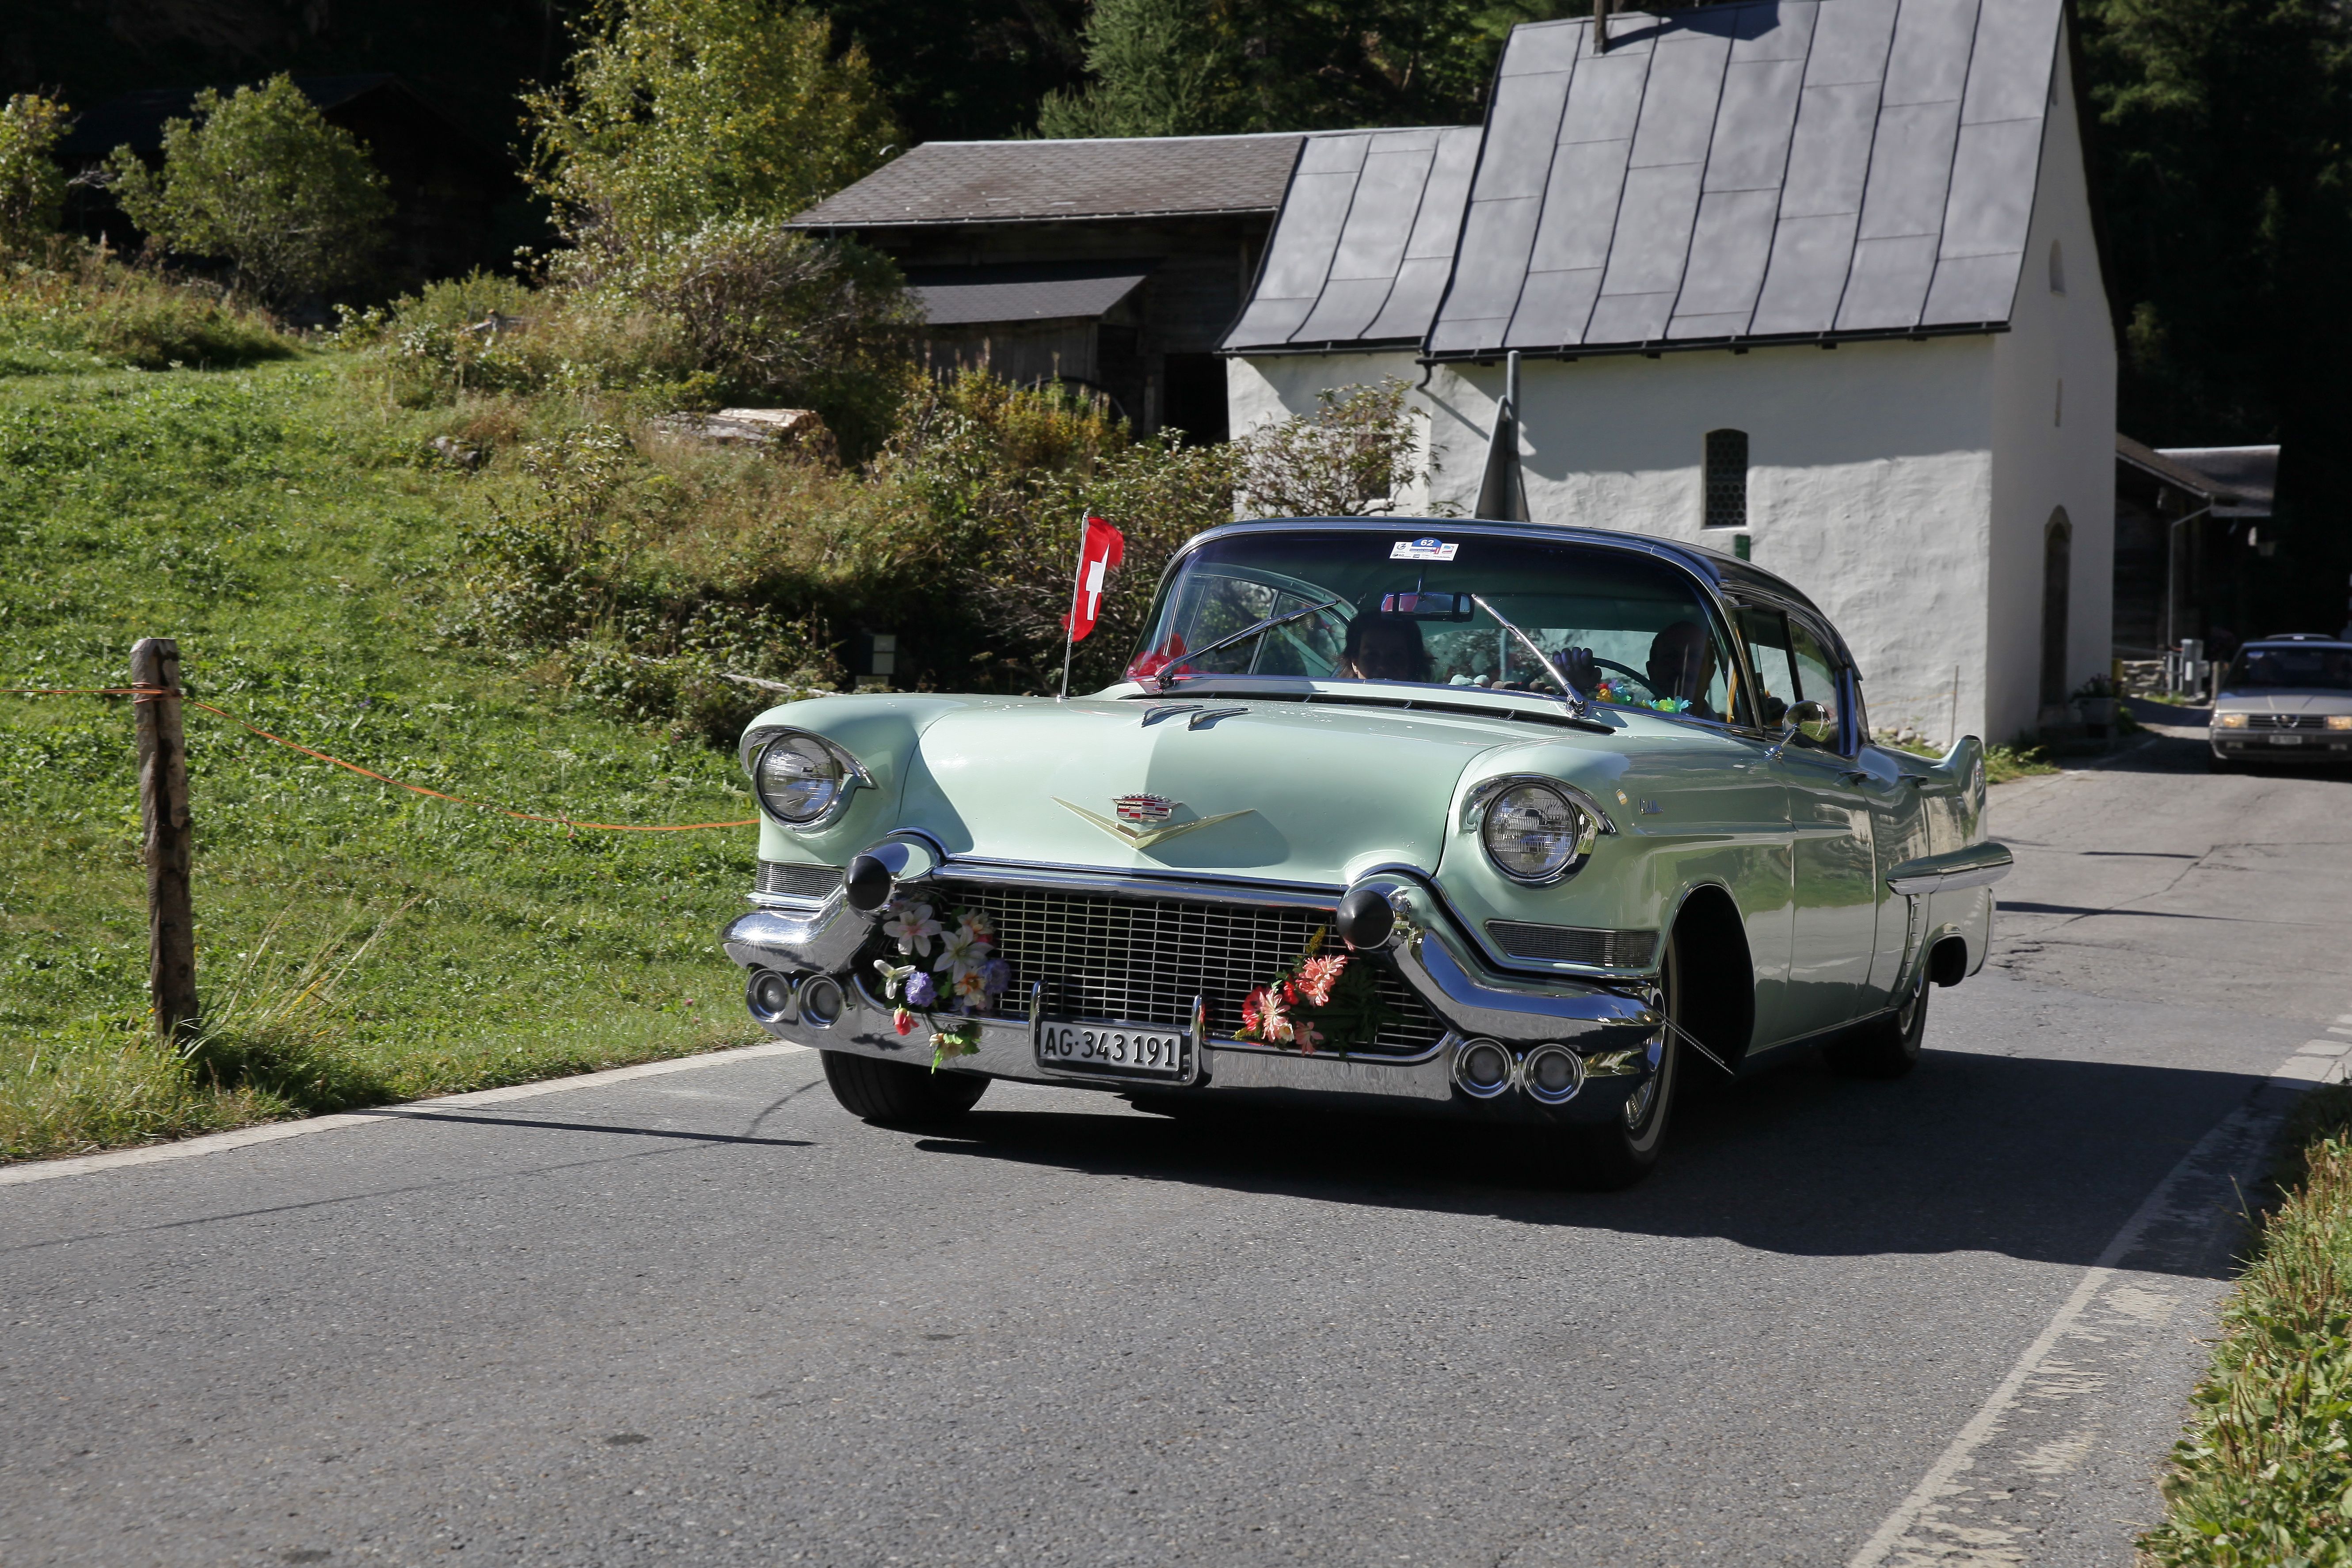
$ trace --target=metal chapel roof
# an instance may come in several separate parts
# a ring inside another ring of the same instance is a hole
[[[1252,299],[1221,346],[1227,351],[1300,349],[1333,343],[1419,342],[1428,331],[1446,283],[1482,134],[1476,126],[1327,134],[1308,141],[1293,175]]]
[[[1607,51],[1594,55],[1589,19],[1525,25],[1514,29],[1498,70],[1446,290],[1423,342],[1430,358],[1486,357],[1503,350],[1610,352],[1652,345],[1986,331],[2007,322],[2021,272],[2059,49],[2062,0],[1755,0],[1613,18]],[[1381,263],[1335,260],[1318,280],[1317,258],[1367,257],[1359,234],[1394,234],[1413,199],[1423,214],[1443,211],[1444,178],[1378,184],[1370,173],[1377,138],[1358,135],[1309,148],[1278,220],[1257,289],[1224,347],[1231,351],[1362,346],[1411,331],[1406,268],[1436,265],[1430,239],[1416,226],[1387,305],[1367,312]],[[1348,146],[1362,147],[1363,174],[1340,166]],[[1396,208],[1375,222],[1367,197]]]
[[[1278,207],[1306,132],[1260,134],[1142,139],[1038,140],[923,143],[796,217],[793,226],[819,229],[1274,212]]]

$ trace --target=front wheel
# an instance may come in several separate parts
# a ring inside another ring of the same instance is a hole
[[[1887,1079],[1906,1076],[1919,1061],[1927,1012],[1928,974],[1924,964],[1907,998],[1894,1011],[1864,1024],[1846,1037],[1829,1045],[1824,1054],[1832,1069],[1847,1076]]]
[[[882,1060],[842,1051],[825,1050],[820,1052],[826,1080],[838,1102],[854,1116],[877,1124],[920,1127],[950,1123],[971,1110],[985,1091],[991,1079],[980,1075]]]
[[[1669,940],[1660,975],[1661,1009],[1675,1027],[1667,1029],[1658,1067],[1619,1111],[1603,1121],[1564,1129],[1572,1176],[1578,1184],[1598,1190],[1618,1190],[1641,1180],[1657,1163],[1675,1098],[1681,1048],[1676,1031],[1684,1026],[1678,937]]]

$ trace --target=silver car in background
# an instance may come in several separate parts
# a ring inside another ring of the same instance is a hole
[[[2215,765],[2244,762],[2352,763],[2352,642],[2306,634],[2267,638],[2244,645],[2231,662],[2213,698],[2210,737]]]

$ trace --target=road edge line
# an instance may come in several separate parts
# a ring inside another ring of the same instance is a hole
[[[2155,1186],[2107,1245],[2040,1334],[2020,1356],[2009,1373],[1918,1483],[1846,1563],[1844,1568],[1877,1568],[1955,1477],[1971,1465],[1976,1451],[1995,1432],[2016,1401],[2017,1392],[2117,1269],[2147,1228],[2165,1210],[2173,1189],[2212,1151],[2255,1130],[2261,1122],[2283,1119],[2284,1109],[2262,1110],[2257,1103],[2274,1084],[2297,1090],[2310,1085],[2273,1073],[2245,1103],[2233,1110],[2204,1135]]]
[[[811,1047],[791,1042],[765,1041],[740,1047],[521,1084],[407,1101],[362,1110],[268,1123],[144,1147],[0,1166],[0,1187],[217,1153],[299,1136],[352,1127],[390,1125],[402,1119],[386,1111],[402,1108],[462,1108],[494,1104],[735,1062],[799,1053]]]

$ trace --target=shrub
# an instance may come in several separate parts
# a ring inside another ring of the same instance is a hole
[[[538,189],[554,202],[567,236],[592,251],[615,257],[646,252],[716,221],[785,217],[871,170],[898,138],[861,48],[833,56],[831,22],[820,12],[761,0],[599,0],[583,28],[565,86],[526,95]]]
[[[817,408],[846,449],[864,454],[880,444],[903,389],[914,331],[921,318],[888,258],[853,243],[822,240],[785,230],[771,219],[734,219],[711,223],[683,240],[640,258],[604,283],[607,291],[674,321],[697,370],[710,376],[720,395]]]
[[[70,113],[64,104],[35,94],[18,93],[0,107],[0,254],[25,250],[57,229],[65,189],[63,176],[54,155]]]
[[[1238,443],[1240,459],[1236,477],[1241,508],[1250,515],[1278,517],[1355,516],[1391,511],[1400,492],[1426,473],[1420,466],[1421,445],[1411,421],[1421,414],[1408,406],[1406,383],[1392,376],[1375,385],[1322,390],[1314,412],[1262,426]]]
[[[361,276],[378,247],[393,205],[362,145],[347,132],[330,125],[290,79],[281,74],[257,88],[241,88],[226,100],[208,88],[195,97],[196,121],[173,119],[164,126],[163,167],[150,171],[127,146],[117,149],[108,163],[109,177],[126,216],[163,247],[185,256],[223,258],[232,265],[237,286],[278,304],[348,284]]]

